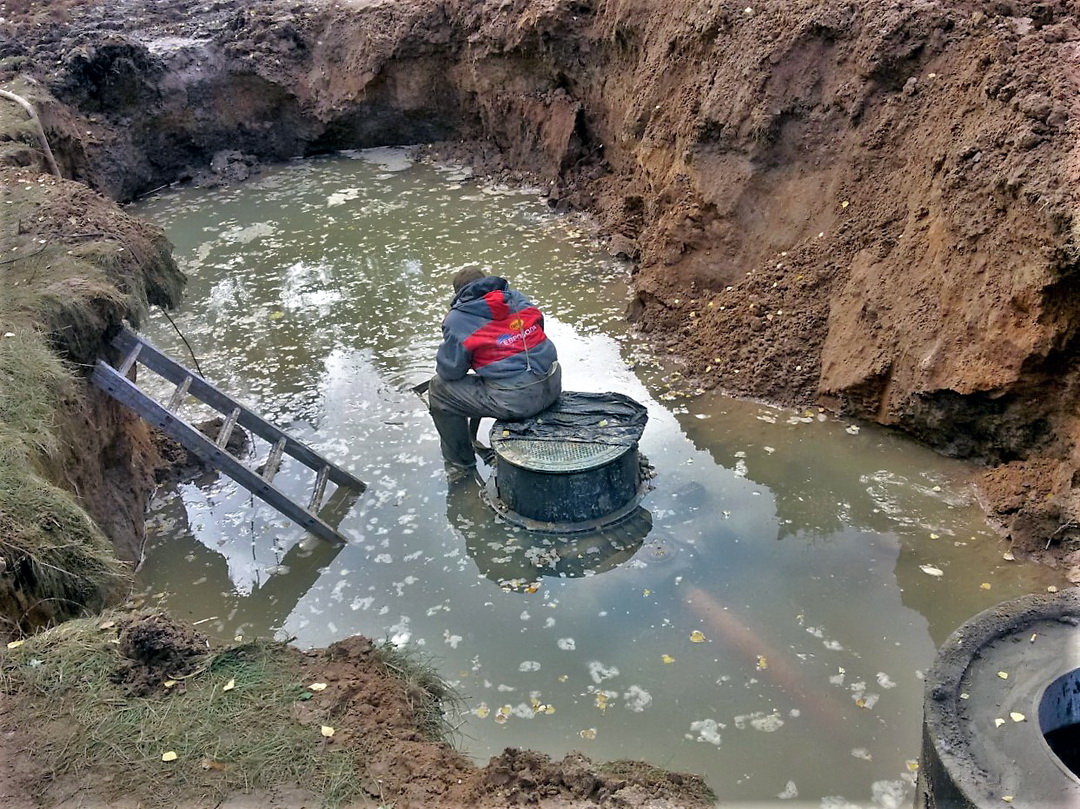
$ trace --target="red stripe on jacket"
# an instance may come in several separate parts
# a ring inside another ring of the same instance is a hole
[[[465,339],[463,346],[471,353],[472,367],[476,369],[521,353],[527,348],[531,350],[547,339],[542,327],[543,315],[534,305],[512,313],[506,304],[501,289],[485,294],[484,299],[492,313],[493,319]]]

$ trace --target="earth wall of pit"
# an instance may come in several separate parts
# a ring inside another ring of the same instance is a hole
[[[634,261],[636,297],[629,313],[647,337],[685,362],[691,389],[714,389],[789,405],[817,404],[899,429],[944,452],[987,464],[982,488],[987,508],[1022,551],[1051,545],[1059,557],[1076,548],[1080,506],[1072,487],[1077,468],[1077,257],[1075,237],[1077,7],[1073,2],[882,2],[650,3],[643,0],[513,0],[509,2],[273,3],[157,4],[126,0],[78,5],[54,19],[15,31],[0,47],[7,77],[29,74],[43,90],[43,119],[65,174],[121,202],[170,182],[240,180],[253,164],[349,148],[437,142],[440,156],[464,158],[507,179],[543,182],[553,208],[590,210],[609,251]]]

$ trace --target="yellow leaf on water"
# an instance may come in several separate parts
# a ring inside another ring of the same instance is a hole
[[[1018,723],[1026,721],[1026,717],[1024,714],[1017,712],[1011,712],[1010,717],[1013,721]]]
[[[223,691],[229,691],[235,689],[235,679],[230,679],[222,688]]]
[[[664,664],[670,664],[675,662],[675,658],[668,654],[661,655],[661,659]]]
[[[706,636],[699,630],[694,630],[690,635],[690,641],[694,643],[701,643],[707,640]]]
[[[1005,720],[999,717],[1000,718],[995,718],[994,723],[995,723],[995,727],[1001,727],[1005,722]]]
[[[758,654],[756,666],[757,670],[761,671],[767,669],[768,665],[767,658],[764,656]]]
[[[548,715],[554,714],[556,709],[553,705],[548,704],[544,708],[544,713]]]
[[[174,751],[167,751],[162,754],[161,759],[164,762],[169,762],[177,760],[178,754]]]
[[[321,735],[328,738],[333,737],[335,733],[335,729],[331,726],[322,725],[321,728]]]
[[[987,582],[985,582],[980,584],[980,589],[984,590],[988,590],[991,589],[991,584]]]
[[[309,684],[308,689],[314,692],[321,692],[327,688],[327,684],[320,682],[317,682]]]
[[[479,705],[475,710],[475,714],[481,719],[485,718],[490,714],[490,710],[488,706],[484,705]]]
[[[1003,671],[999,671],[998,670],[997,675],[1000,679],[1008,679],[1009,675],[1007,672]]]
[[[589,728],[580,731],[579,736],[584,739],[591,740],[596,738],[597,732],[596,728]]]
[[[649,597],[647,596],[651,595],[651,590],[648,588],[644,588],[643,591],[643,596],[645,597]]]
[[[1002,796],[1002,800],[1007,803],[1009,803],[1013,802],[1014,798],[1014,797],[1010,795]]]
[[[24,644],[25,640],[16,640],[8,643],[7,646],[8,649],[13,649],[18,647]]]
[[[917,761],[913,760],[907,760],[906,765],[907,769],[911,772],[915,772],[919,770],[919,765]]]

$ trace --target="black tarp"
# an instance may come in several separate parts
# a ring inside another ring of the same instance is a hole
[[[646,408],[624,394],[612,392],[601,393],[563,392],[555,404],[536,416],[518,421],[497,421],[491,431],[491,441],[493,446],[500,441],[526,439],[546,441],[566,441],[632,447],[636,445],[644,430],[648,417]]]

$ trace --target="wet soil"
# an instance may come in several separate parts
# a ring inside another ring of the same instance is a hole
[[[51,239],[72,240],[120,203],[170,182],[240,182],[262,163],[345,148],[426,143],[429,154],[466,160],[500,179],[540,184],[554,209],[590,211],[605,250],[633,261],[636,298],[628,314],[646,340],[684,366],[688,395],[711,388],[785,405],[815,404],[892,427],[947,454],[970,459],[980,498],[1017,555],[1063,567],[1080,582],[1080,370],[1075,362],[1080,314],[1077,208],[1080,34],[1077,3],[1064,0],[933,2],[649,2],[645,0],[443,0],[310,2],[1,0],[0,86],[16,85],[36,103],[63,174],[86,192],[56,196],[46,216],[20,218],[19,233],[49,228]],[[107,486],[83,494],[88,510],[106,520],[118,547],[137,548],[149,479],[145,469],[147,439],[102,403],[89,417],[111,425],[108,457],[84,458],[87,480],[117,474],[127,505],[111,510]],[[488,784],[507,803],[524,800],[547,767],[510,757]],[[12,188],[43,165],[33,146],[17,140],[0,144],[1,179]],[[84,331],[76,348],[91,358],[109,329]],[[103,309],[104,326],[117,326],[125,311]],[[132,446],[142,460],[132,476]]]
[[[623,761],[599,766],[577,752],[557,761],[538,753],[510,748],[479,768],[448,744],[429,741],[422,732],[424,723],[419,706],[425,704],[417,686],[390,674],[369,639],[351,636],[325,649],[305,652],[284,646],[279,653],[295,659],[301,682],[326,684],[307,701],[297,702],[293,718],[302,725],[319,726],[332,716],[335,730],[332,743],[355,755],[369,797],[351,802],[349,807],[471,807],[485,809],[526,805],[551,809],[578,809],[591,806],[695,809],[712,805],[710,793],[699,776],[662,771],[641,762]],[[149,802],[120,794],[110,787],[108,768],[95,767],[91,775],[76,772],[54,779],[35,758],[35,751],[63,745],[72,732],[64,717],[44,718],[30,727],[12,722],[10,710],[0,713],[0,755],[7,766],[0,768],[0,803],[7,809],[125,809],[136,806],[203,807],[214,782],[214,766],[206,767],[206,783],[185,782],[184,788],[162,782],[162,799]],[[156,612],[119,621],[119,646],[122,662],[108,679],[122,686],[131,699],[166,701],[204,668],[212,646],[192,628]],[[215,805],[234,809],[322,807],[324,798],[298,786],[238,793]],[[0,693],[0,707],[12,696]]]

